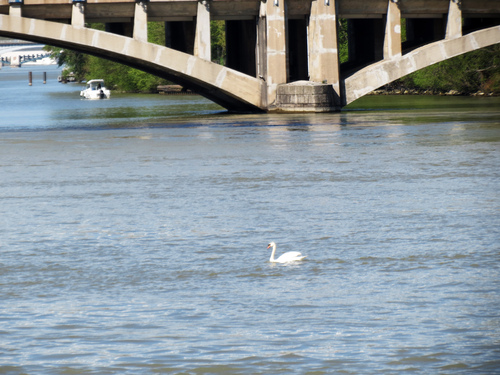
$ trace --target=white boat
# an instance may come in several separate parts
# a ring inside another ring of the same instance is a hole
[[[110,90],[106,89],[104,84],[104,80],[100,79],[95,79],[87,82],[86,89],[80,92],[80,96],[81,96],[87,99],[110,99]]]

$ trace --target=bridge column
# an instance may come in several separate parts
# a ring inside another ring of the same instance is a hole
[[[457,38],[462,36],[462,12],[460,8],[460,0],[450,0],[446,26],[446,30],[445,39],[452,39]]]
[[[85,27],[85,3],[81,1],[77,1],[73,0],[71,24],[74,27],[81,27],[79,28]]]
[[[197,8],[196,25],[194,47],[194,55],[198,57],[209,61],[211,60],[210,21],[210,4],[208,0],[203,0],[198,2]]]
[[[133,33],[133,38],[139,41],[144,42],[148,42],[147,15],[147,5],[146,1],[137,1],[135,4],[134,20]]]
[[[336,0],[312,0],[308,32],[309,52],[309,79],[314,82],[332,84],[336,93],[340,97],[338,45],[337,36],[336,5]]]
[[[11,57],[10,62],[11,67],[19,67],[21,66],[20,57],[21,56],[15,55]]]
[[[278,84],[286,83],[287,79],[286,44],[285,23],[285,0],[267,0],[267,2],[261,2],[260,15],[260,27],[265,27],[265,51],[262,51],[265,56],[261,56],[261,63],[266,65],[261,71],[266,73],[263,77],[267,84],[267,103],[270,104],[276,100],[276,92]]]
[[[384,59],[391,59],[392,57],[396,57],[401,56],[402,52],[401,35],[401,13],[398,4],[399,0],[388,0],[388,9],[387,11],[386,22],[384,44]]]
[[[9,2],[9,15],[12,16],[21,17],[22,15],[22,6],[23,2],[21,1],[11,1],[13,2]]]

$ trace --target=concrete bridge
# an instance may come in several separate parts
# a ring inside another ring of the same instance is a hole
[[[23,39],[67,48],[114,60],[168,79],[191,89],[230,110],[240,111],[335,111],[377,88],[412,72],[455,56],[500,42],[500,0],[199,0],[0,0],[0,36]],[[226,67],[211,61],[210,20],[224,20],[226,24]],[[147,21],[166,22],[165,46],[147,43]],[[339,64],[338,31],[340,19],[346,19],[348,27],[348,61]],[[91,29],[86,26],[94,22],[106,23],[106,31]],[[406,38],[402,39],[402,23],[406,26]]]

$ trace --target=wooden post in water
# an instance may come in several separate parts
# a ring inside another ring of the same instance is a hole
[[[47,74],[45,71],[43,74],[43,84],[46,84],[46,80]]]
[[[32,73],[30,70],[29,75],[29,86],[32,86]]]

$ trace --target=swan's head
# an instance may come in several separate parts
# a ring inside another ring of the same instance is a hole
[[[273,242],[270,242],[267,247],[268,250],[270,248],[275,246],[277,245]]]

